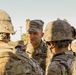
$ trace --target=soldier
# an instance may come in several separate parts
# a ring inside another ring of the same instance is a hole
[[[30,59],[29,59],[28,55],[24,52],[15,50],[14,48],[8,45],[8,43],[10,39],[10,34],[14,34],[15,33],[12,25],[10,16],[4,11],[2,10],[0,10],[0,75],[43,75],[43,72],[39,65],[34,61],[33,61]]]
[[[30,58],[34,58],[37,62],[38,60],[38,62],[44,71],[45,71],[46,65],[46,61],[47,55],[46,57],[47,53],[47,46],[42,39],[44,33],[43,32],[43,28],[44,22],[42,20],[36,19],[35,20],[31,20],[30,23],[28,31],[28,35],[27,33],[29,41],[26,47],[26,51],[28,54]]]
[[[75,35],[76,37],[76,32],[73,32],[76,30],[73,28],[72,27],[69,23],[62,20],[56,20],[58,21],[53,21],[48,23],[45,29],[44,36],[43,37],[46,42],[50,47],[51,52],[54,54],[50,64],[46,73],[46,75],[72,75],[76,74],[76,73],[72,73],[74,72],[72,68],[71,70],[73,62],[71,61],[74,61],[74,56],[75,58],[74,54],[75,55],[73,51],[71,50],[68,50],[68,46],[70,45],[70,49],[71,49],[71,44],[72,40],[74,40]],[[76,64],[76,61],[75,62]],[[76,70],[76,67],[75,68]]]
[[[23,40],[19,40],[17,45],[15,47],[16,50],[20,51],[20,50],[25,52],[25,49],[26,45],[24,45],[24,41]]]

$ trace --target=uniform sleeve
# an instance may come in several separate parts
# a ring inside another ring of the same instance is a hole
[[[36,72],[36,75],[44,75],[44,73],[43,69],[42,69],[37,61],[31,58],[32,59],[30,59],[33,64],[34,68]]]
[[[57,62],[51,62],[49,66],[47,71],[47,75],[62,75],[61,72],[61,67],[59,63]]]

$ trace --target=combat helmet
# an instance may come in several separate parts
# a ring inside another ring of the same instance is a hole
[[[73,40],[72,32],[72,28],[70,24],[69,23],[62,20],[58,20],[50,22],[49,22],[46,27],[45,30],[43,38],[45,41],[54,41],[67,40]]]
[[[7,33],[14,34],[15,33],[13,27],[10,16],[3,10],[0,10],[0,33]]]

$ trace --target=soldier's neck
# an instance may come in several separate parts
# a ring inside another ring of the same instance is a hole
[[[60,49],[54,48],[52,50],[53,54],[61,53],[62,52],[68,50],[68,47],[64,47],[66,48],[58,48]]]
[[[34,49],[39,47],[41,42],[40,40],[40,42],[36,44],[31,44],[30,42],[30,47],[31,45],[33,49],[34,47]]]

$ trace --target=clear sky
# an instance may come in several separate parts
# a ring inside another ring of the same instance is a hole
[[[20,38],[20,26],[22,26],[22,33],[25,33],[26,31],[25,29],[26,19],[41,19],[43,20],[45,24],[44,25],[44,30],[46,25],[46,24],[51,21],[54,20],[56,20],[58,18],[63,19],[67,19],[70,24],[75,27],[76,27],[76,0],[0,0],[0,9],[2,9],[6,11],[10,16],[12,20],[13,25],[15,30],[17,30],[16,34],[11,36],[12,37],[11,40],[14,41],[19,40]]]

